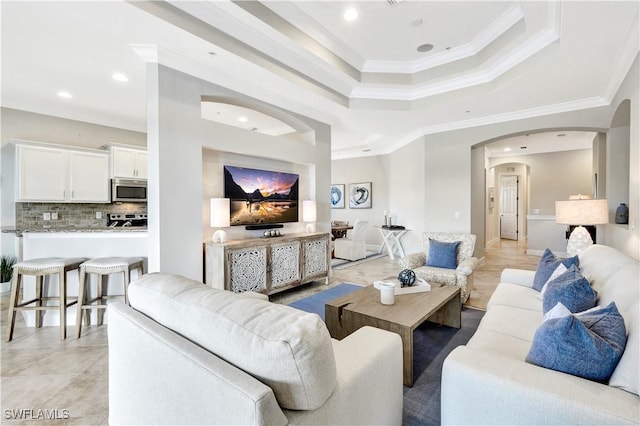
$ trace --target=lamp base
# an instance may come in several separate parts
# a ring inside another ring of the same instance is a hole
[[[315,223],[307,223],[305,227],[306,233],[313,233],[317,230],[316,229]]]
[[[215,243],[222,243],[226,241],[226,232],[222,230],[218,230],[212,234],[212,242]]]
[[[570,257],[581,254],[585,249],[594,244],[589,232],[582,226],[577,226],[574,230],[570,235],[567,247],[567,255]]]

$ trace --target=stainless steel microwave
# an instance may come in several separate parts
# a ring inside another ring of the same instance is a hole
[[[117,178],[112,179],[111,198],[112,202],[147,202],[147,180],[143,179],[128,179]]]

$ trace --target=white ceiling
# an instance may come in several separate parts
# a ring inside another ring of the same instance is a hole
[[[167,2],[0,2],[2,18],[2,106],[145,132],[146,128],[145,65],[140,53],[154,46],[159,62],[280,107],[332,125],[332,157],[342,158],[391,152],[423,135],[460,128],[608,104],[638,52],[638,1],[535,2],[525,1],[403,1],[396,5],[378,1],[233,2],[229,1]],[[258,124],[250,114],[241,127],[272,131],[278,124]],[[341,17],[348,5],[357,8],[360,17],[348,23]],[[237,119],[220,104],[211,115],[229,115],[226,124],[237,125]],[[110,77],[115,71],[127,74],[129,81],[121,84]],[[435,47],[425,54],[417,51],[418,45],[430,43]],[[74,97],[62,100],[55,94],[64,89]],[[583,143],[594,135],[575,135]]]

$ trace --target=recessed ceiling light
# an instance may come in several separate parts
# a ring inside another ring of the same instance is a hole
[[[121,73],[114,73],[112,76],[113,79],[120,82],[126,82],[128,81],[128,77],[125,74]]]
[[[72,98],[72,96],[69,92],[65,91],[61,91],[57,92],[57,95],[62,98]]]
[[[239,116],[237,120],[240,122],[247,122],[248,120],[248,118],[244,116]]]
[[[504,152],[508,152],[512,150],[511,149],[510,147],[507,147],[503,149]]]
[[[434,46],[431,44],[428,43],[418,46],[417,51],[423,53],[428,52],[432,50]]]
[[[343,16],[343,18],[347,21],[353,21],[357,19],[358,17],[358,13],[356,9],[354,8],[350,8],[346,10]]]

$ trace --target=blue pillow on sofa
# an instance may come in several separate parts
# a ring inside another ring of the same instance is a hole
[[[544,252],[540,260],[534,276],[533,286],[532,288],[540,292],[544,285],[555,270],[561,263],[568,268],[572,265],[579,266],[579,260],[577,255],[569,258],[562,259],[557,257],[547,248]]]
[[[438,267],[442,268],[453,269],[457,269],[457,254],[458,248],[462,241],[450,242],[452,243],[438,241],[429,238],[429,251],[426,266]]]
[[[535,333],[531,348],[525,360],[532,364],[596,381],[606,381],[610,378],[624,351],[626,344],[626,330],[624,320],[617,309],[615,302],[611,302],[607,307],[590,309],[589,311],[577,314],[572,314],[559,318],[553,318],[543,322]]]
[[[573,313],[584,311],[595,306],[597,301],[597,293],[591,286],[587,279],[583,277],[575,265],[571,265],[568,270],[549,282],[547,283],[543,297],[543,312],[546,313],[554,307],[557,303],[561,303]]]

